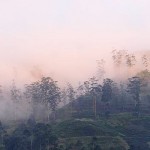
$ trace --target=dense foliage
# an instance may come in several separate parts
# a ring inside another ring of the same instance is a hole
[[[50,77],[43,77],[37,81],[25,85],[24,89],[19,89],[15,81],[13,81],[11,88],[9,90],[4,90],[2,86],[0,86],[0,95],[1,103],[5,103],[7,110],[0,119],[3,123],[0,123],[0,150],[150,150],[150,93],[150,73],[147,68],[148,66],[148,60],[144,55],[142,58],[144,70],[132,76],[129,74],[128,78],[123,79],[119,76],[120,74],[121,66],[125,64],[129,73],[132,69],[137,61],[135,56],[124,51],[118,51],[114,50],[112,56],[114,64],[118,69],[118,77],[122,80],[116,79],[105,78],[105,72],[104,67],[105,61],[103,60],[98,62],[98,69],[99,76],[94,76],[75,87],[69,83],[64,87],[62,89],[57,82]]]

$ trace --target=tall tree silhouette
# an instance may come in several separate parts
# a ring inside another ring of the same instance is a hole
[[[67,83],[67,96],[70,103],[71,111],[71,117],[73,114],[73,103],[76,98],[76,92],[72,85],[69,83]]]
[[[105,80],[104,78],[102,89],[102,96],[101,101],[105,103],[105,115],[107,116],[109,113],[110,106],[110,102],[112,99],[112,93],[113,81],[111,79],[107,78]]]
[[[96,119],[97,113],[97,98],[100,97],[101,93],[101,85],[99,84],[97,79],[95,78],[97,77],[92,77],[92,79],[91,77],[89,81],[90,85],[90,94],[92,95],[93,101],[93,108],[94,116]]]
[[[52,111],[54,115],[54,120],[55,118],[55,111],[57,106],[60,101],[60,89],[57,84],[57,81],[54,81],[52,78],[48,77],[42,77],[41,81],[40,82],[40,87],[42,102],[47,106],[48,116],[48,120],[49,122],[49,117],[50,111]]]
[[[50,118],[49,117],[51,111],[53,112],[54,118],[55,120],[55,111],[57,106],[60,101],[60,89],[57,84],[57,81],[54,81],[52,78],[48,77],[42,77],[40,81],[38,81],[26,86],[26,95],[31,98],[31,103],[32,101],[33,108],[35,108],[35,105],[39,103],[40,104],[44,104],[46,108],[47,112],[47,116],[48,122]]]
[[[10,92],[11,96],[11,100],[13,101],[14,105],[14,118],[16,121],[17,117],[17,112],[19,108],[19,103],[22,97],[21,94],[21,90],[17,88],[14,80],[13,80]]]
[[[135,101],[135,111],[138,117],[140,113],[140,97],[142,84],[141,83],[141,79],[140,78],[135,76],[136,77],[134,77],[128,79],[129,81],[127,89],[128,87],[128,91],[132,96]]]
[[[98,69],[97,75],[100,81],[101,80],[104,78],[106,72],[105,71],[105,60],[103,59],[99,60],[97,60],[97,63]]]
[[[135,67],[136,61],[136,56],[133,54],[129,54],[128,52],[125,56],[126,62],[126,64],[128,68],[128,76],[132,75],[131,74],[131,70],[132,72],[131,68],[132,69],[134,65]]]
[[[148,56],[144,55],[142,57],[142,63],[146,69],[149,65],[149,60]]]

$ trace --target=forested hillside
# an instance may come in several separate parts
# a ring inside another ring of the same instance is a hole
[[[18,88],[15,81],[13,81],[9,89],[5,89],[1,85],[0,95],[1,93],[1,105],[6,108],[0,114],[1,119],[0,128],[0,149],[3,150],[149,150],[150,148],[150,73],[148,69],[148,59],[145,55],[141,57],[143,69],[137,72],[132,72],[138,60],[137,60],[136,56],[125,51],[113,51],[112,56],[114,64],[121,72],[121,67],[125,66],[129,70],[128,75],[121,77],[121,75],[118,71],[118,78],[111,78],[105,77],[105,73],[104,60],[98,61],[98,76],[93,76],[86,81],[82,82],[76,87],[69,83],[62,87],[59,84],[59,83],[50,77],[46,77],[44,76],[37,81],[24,85],[24,88]]]

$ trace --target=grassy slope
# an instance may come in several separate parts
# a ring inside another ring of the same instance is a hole
[[[93,137],[83,136],[85,137],[80,137],[66,138],[60,139],[60,144],[63,145],[65,146],[63,147],[69,147],[71,144],[72,149],[77,149],[79,150],[79,147],[77,146],[80,140],[80,145],[86,149],[90,149],[90,148],[94,142],[102,148],[102,150],[109,150],[110,148],[114,148],[116,150],[128,150],[129,148],[128,143],[127,145],[126,141],[119,137],[103,136],[105,137],[101,136],[97,136],[96,139],[97,140],[93,142]]]
[[[111,146],[115,147],[117,149],[115,146],[119,146],[117,145],[124,146],[126,150],[127,148],[128,147],[126,141],[130,144],[145,147],[145,150],[146,149],[148,141],[150,141],[150,116],[145,116],[138,118],[134,117],[131,115],[127,113],[124,114],[120,114],[112,116],[108,119],[102,118],[96,119],[98,120],[86,119],[72,119],[64,121],[62,121],[54,125],[54,132],[60,137],[61,141],[64,141],[64,144],[66,140],[69,144],[73,143],[74,144],[78,141],[76,140],[81,140],[84,144],[82,145],[87,145],[90,143],[89,140],[91,137],[96,136],[98,137],[98,143],[102,148],[107,150]]]

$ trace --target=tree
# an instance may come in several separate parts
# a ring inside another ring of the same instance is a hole
[[[93,108],[94,116],[96,119],[97,113],[97,98],[100,97],[101,93],[101,86],[98,82],[98,80],[94,77],[92,77],[92,79],[91,77],[89,81],[90,85],[90,91],[89,91],[93,98]]]
[[[14,108],[14,117],[16,121],[17,118],[17,114],[19,103],[21,99],[22,98],[20,89],[17,88],[14,80],[12,84],[11,91],[10,90],[11,94],[11,99],[13,102],[15,107]]]
[[[113,82],[112,85],[112,99],[111,97],[112,101],[111,103],[113,108],[114,106],[116,110],[117,110],[119,106],[120,94],[120,90],[116,82]]]
[[[132,71],[131,73],[133,66],[135,66],[136,62],[136,58],[134,54],[128,54],[128,52],[125,56],[126,62],[126,64],[128,68],[128,76],[131,76]]]
[[[3,90],[1,84],[0,87],[0,101],[3,100]]]
[[[120,86],[120,103],[122,107],[123,112],[125,107],[126,106],[127,94],[126,87],[124,86],[127,86],[123,83],[121,83]]]
[[[143,55],[142,58],[142,63],[146,69],[149,65],[149,58],[145,55]]]
[[[89,95],[90,93],[91,88],[91,84],[90,81],[85,81],[83,84],[83,90],[85,95]]]
[[[140,96],[142,84],[141,83],[141,79],[140,78],[135,76],[135,77],[130,78],[128,79],[129,81],[127,88],[129,93],[133,96],[132,97],[135,101],[135,112],[137,115],[138,116],[139,116],[140,110]]]
[[[5,145],[7,150],[30,150],[30,146],[28,138],[30,136],[30,132],[26,126],[25,124],[21,124],[9,135],[8,135],[5,141]]]
[[[36,115],[38,111],[38,107],[37,106],[42,103],[42,100],[40,88],[40,83],[41,82],[38,81],[34,82],[28,85],[25,85],[25,90],[24,95],[28,102],[30,108],[31,106],[31,116],[33,120]]]
[[[128,70],[129,68],[128,72],[129,72],[128,74],[130,75],[131,68],[135,65],[136,61],[136,58],[134,54],[130,54],[127,50],[114,50],[113,49],[112,54],[113,61],[115,65],[119,70],[118,71],[120,72],[118,72],[120,77],[123,77],[121,76],[123,71],[124,70],[120,70],[121,69],[126,66],[127,66]],[[122,66],[124,67],[121,67]]]
[[[61,91],[61,102],[63,102],[64,107],[67,103],[68,97],[67,93],[67,89],[65,88],[64,87]]]
[[[112,56],[114,63],[116,66],[120,66],[122,64],[123,58],[126,53],[126,51],[122,50],[116,51],[118,50],[113,50],[112,52]]]
[[[115,66],[116,69],[117,67],[117,71],[118,79],[120,79],[121,80],[123,75],[125,74],[122,74],[122,69],[123,67],[121,66],[124,66],[126,62],[126,58],[127,52],[126,50],[113,50],[112,52],[112,56],[113,62]]]
[[[34,139],[33,144],[33,149],[37,149],[42,150],[46,149],[50,150],[50,147],[52,150],[55,149],[56,149],[57,145],[57,138],[56,136],[52,134],[52,130],[50,125],[45,124],[41,123],[37,123],[39,124],[36,124],[33,130]]]
[[[91,109],[91,107],[92,105],[92,109],[95,119],[97,115],[97,101],[99,97],[100,99],[101,95],[101,85],[99,84],[99,80],[95,77],[93,75],[93,77],[89,79],[90,80],[84,82],[82,86],[81,84],[78,89],[79,92],[82,93],[78,98],[78,100],[81,100],[83,102],[84,101],[84,106],[85,104],[85,103],[89,105]],[[86,100],[85,102],[84,100],[85,98]],[[92,100],[92,104],[91,104],[91,100]],[[89,101],[90,102],[90,106],[89,103]],[[89,100],[90,98],[90,101]],[[89,111],[89,108],[88,109]]]
[[[69,82],[67,85],[67,96],[70,103],[71,109],[71,117],[73,114],[72,115],[73,112],[73,103],[76,98],[76,92],[73,87]]]
[[[36,107],[34,107],[38,104],[44,105],[46,109],[47,113],[47,120],[49,121],[50,118],[49,117],[51,110],[54,116],[54,120],[55,118],[55,111],[57,106],[60,101],[60,89],[57,84],[57,81],[54,81],[52,78],[48,77],[42,77],[40,81],[38,81],[26,86],[26,96],[30,99],[33,106],[33,112],[34,112]]]
[[[77,94],[77,98],[78,97],[85,95],[84,86],[84,84],[79,83],[78,87],[77,88],[77,92],[76,90]]]
[[[149,94],[150,86],[149,88],[150,80],[150,73],[147,69],[145,70],[144,70],[136,74],[136,76],[140,78],[141,82],[142,86],[143,84],[141,91],[142,89],[142,93],[145,95]]]
[[[1,122],[0,120],[0,145],[2,150],[5,146],[4,147],[5,142],[4,144],[5,138],[7,135],[7,133],[4,128]]]
[[[134,66],[136,62],[136,58],[134,54],[126,54],[125,58],[126,56],[126,62],[127,66],[131,68],[132,67]]]
[[[54,115],[54,120],[55,118],[55,111],[57,106],[60,101],[60,89],[57,84],[57,81],[54,81],[52,78],[48,77],[42,77],[41,81],[40,82],[40,88],[42,101],[45,105],[46,107],[47,105],[48,115],[48,122],[49,120],[49,116],[50,110],[52,111]]]
[[[105,60],[102,59],[97,61],[98,68],[98,72],[97,73],[98,77],[100,80],[103,79],[106,72],[105,71]]]
[[[112,99],[112,93],[113,81],[111,79],[107,78],[105,80],[104,78],[102,89],[102,96],[101,101],[105,103],[106,107],[105,105],[105,115],[107,116],[109,113],[109,106],[110,108],[109,104]]]
[[[38,124],[33,124],[32,127],[25,124],[21,124],[10,134],[9,134],[5,140],[5,145],[7,150],[56,150],[57,148],[57,137],[52,133],[52,129],[50,125],[42,123],[36,123]]]

